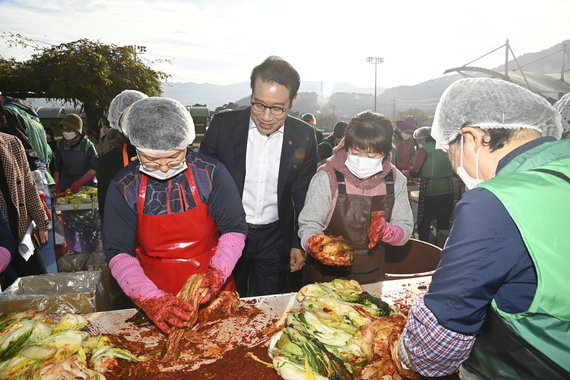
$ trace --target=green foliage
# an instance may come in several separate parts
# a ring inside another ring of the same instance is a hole
[[[37,97],[43,97],[49,100],[61,100],[72,104],[76,107],[82,105],[87,116],[88,124],[98,119],[116,95],[126,89],[138,90],[150,96],[160,96],[162,92],[161,84],[170,76],[164,72],[154,70],[145,64],[136,53],[133,46],[120,46],[84,39],[43,48],[32,45],[31,40],[20,35],[4,31],[1,36],[10,47],[20,46],[34,49],[35,52],[28,61],[18,62],[12,58],[6,59],[0,57],[0,88],[6,92],[35,93]]]

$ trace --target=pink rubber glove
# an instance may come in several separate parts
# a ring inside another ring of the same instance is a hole
[[[399,245],[404,241],[406,234],[405,230],[402,227],[386,222],[383,236],[381,240],[386,243],[392,245]]]
[[[54,187],[56,194],[59,194],[61,192],[60,187],[60,175],[58,174],[54,174],[53,177],[55,183]]]
[[[231,274],[238,260],[241,256],[245,243],[246,236],[240,233],[231,232],[222,235],[219,239],[216,251],[210,262],[206,277],[202,280],[201,287],[210,287],[210,291],[203,299],[200,303],[205,303],[209,301],[211,297],[216,295],[224,284]]]
[[[371,249],[380,241],[384,242],[391,245],[397,245],[405,239],[405,230],[401,227],[392,224],[385,221],[383,217],[384,213],[382,210],[375,213],[370,226],[367,232],[368,233],[369,243],[368,248]]]
[[[182,328],[185,321],[189,321],[191,317],[188,313],[193,311],[192,305],[167,292],[158,289],[154,283],[145,275],[138,259],[125,253],[121,253],[113,258],[109,263],[109,267],[113,276],[127,296],[129,296],[137,306],[143,310],[146,314],[156,325],[160,329],[168,334],[171,332],[171,326]]]
[[[6,269],[9,264],[11,260],[11,254],[9,250],[4,247],[0,247],[0,273],[1,273]]]
[[[77,191],[86,184],[91,181],[95,177],[93,173],[91,171],[87,171],[80,179],[71,184],[70,189],[71,191],[76,192]]]

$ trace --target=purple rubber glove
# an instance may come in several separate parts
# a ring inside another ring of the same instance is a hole
[[[225,283],[231,274],[238,260],[241,256],[245,243],[245,234],[230,232],[222,235],[219,239],[215,254],[210,261],[209,267],[206,273],[206,277],[202,280],[201,287],[209,287],[210,290],[200,303],[205,303],[218,293],[220,289]]]
[[[158,289],[154,283],[145,275],[138,259],[125,253],[121,253],[114,257],[109,263],[109,267],[113,276],[127,296],[129,296],[138,307],[142,309],[151,320],[163,331],[168,334],[171,332],[171,326],[180,328],[184,326],[184,322],[191,319],[189,313],[193,311],[192,305],[185,301],[176,297],[170,293]]]
[[[9,250],[4,247],[0,247],[0,273],[1,273],[6,269],[9,264],[11,260],[11,254]]]

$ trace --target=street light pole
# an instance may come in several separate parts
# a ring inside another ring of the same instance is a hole
[[[367,57],[366,60],[369,63],[371,63],[375,65],[375,79],[374,106],[374,112],[376,112],[377,92],[377,67],[378,63],[383,63],[384,59],[381,57]]]

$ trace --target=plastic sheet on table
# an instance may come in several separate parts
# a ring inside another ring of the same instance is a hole
[[[5,312],[13,310],[35,310],[52,315],[62,315],[66,313],[90,313],[110,310],[110,299],[102,278],[102,271],[82,271],[69,273],[47,274],[22,277],[18,279],[9,287],[0,294],[0,311]]]

